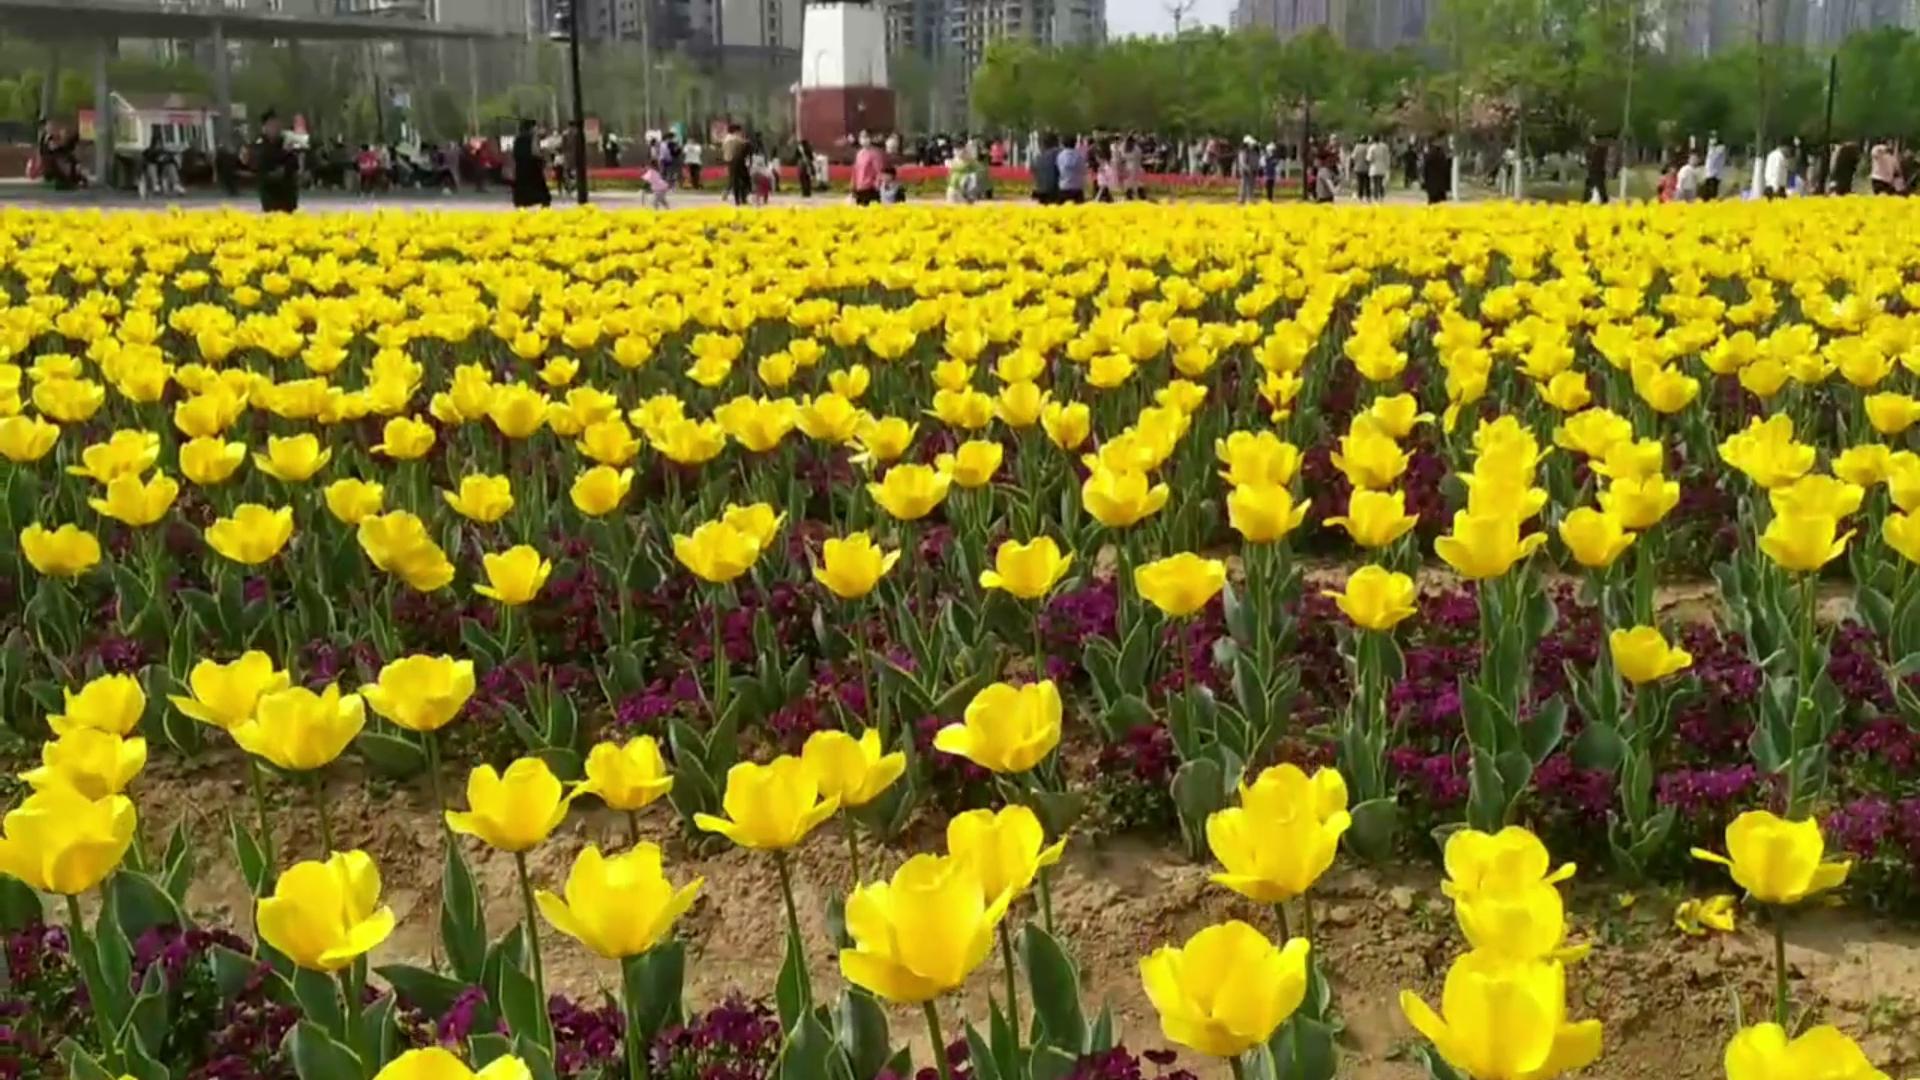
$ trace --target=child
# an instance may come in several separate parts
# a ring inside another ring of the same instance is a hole
[[[896,166],[889,164],[882,169],[882,177],[879,191],[881,205],[900,204],[906,202],[906,192],[904,186],[900,183]]]
[[[773,182],[773,166],[765,154],[755,154],[751,160],[750,171],[752,180],[753,204],[760,207],[769,205]]]
[[[670,185],[655,164],[648,164],[643,171],[642,179],[651,193],[650,205],[652,209],[663,210],[669,209],[667,197]]]

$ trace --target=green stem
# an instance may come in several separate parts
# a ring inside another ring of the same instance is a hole
[[[868,723],[879,729],[883,744],[889,740],[888,719],[881,705],[878,686],[874,678],[871,655],[872,649],[871,623],[863,617],[860,606],[856,605],[855,610],[857,639],[851,643],[857,654],[861,674],[864,703],[868,716]]]
[[[433,799],[434,813],[443,831],[449,830],[445,818],[446,803],[442,785],[442,768],[436,732],[426,732],[425,742],[430,788]]]
[[[89,1011],[94,1017],[100,1041],[100,1052],[109,1068],[116,1068],[119,1058],[113,1035],[112,1022],[107,1013],[99,1004],[108,1000],[100,983],[101,978],[97,954],[88,934],[77,896],[69,894],[66,898],[69,925],[67,929],[72,942],[72,951],[80,959],[83,978],[89,992],[89,999],[97,1005]]]
[[[537,1005],[536,1038],[544,1048],[552,1049],[549,1030],[548,1002],[534,896],[524,852],[515,852],[514,856],[517,874],[525,912],[527,937],[532,963]]]
[[[277,868],[274,841],[265,794],[263,773],[256,758],[249,754],[247,761],[251,793],[257,815],[261,846],[267,872],[264,880],[271,881],[276,876]]]
[[[931,1045],[931,1050],[940,1080],[953,1080],[951,1066],[948,1060],[945,1041],[941,1028],[938,1011],[935,1001],[930,999],[923,1004]]]
[[[1284,902],[1279,902],[1274,905],[1279,932],[1279,942],[1283,945],[1291,937],[1289,921]]]
[[[629,830],[631,847],[637,847],[641,842],[642,836],[638,811],[628,810],[626,814]]]
[[[1017,994],[1016,970],[1015,957],[1011,935],[1006,922],[1003,918],[998,929],[1004,965],[1005,993],[1007,997],[1009,1017],[1016,1031],[1022,1030]]]
[[[858,887],[864,877],[860,852],[860,847],[856,825],[852,817],[848,816],[845,820],[845,827],[854,887]]]
[[[1785,909],[1777,906],[1773,908],[1774,962],[1776,982],[1775,1003],[1776,1021],[1783,1030],[1788,1028],[1790,1013],[1784,920]]]
[[[1309,890],[1302,892],[1300,898],[1303,907],[1305,938],[1311,943],[1315,941],[1315,920],[1313,904]]]
[[[357,1051],[360,1045],[360,1032],[366,960],[363,955],[338,973],[345,1010],[345,1042]]]
[[[1233,1057],[1229,1062],[1232,1077],[1236,1080],[1243,1080],[1245,1073],[1244,1065],[1240,1057]]]
[[[777,850],[774,854],[791,946],[802,958],[801,983],[803,1012],[811,1008],[810,980],[806,977],[804,960],[806,955],[798,919],[790,868],[787,853]]]
[[[318,814],[322,846],[322,859],[328,858],[334,850],[333,830],[324,790],[322,770],[316,769],[305,774],[311,791]]]
[[[1182,694],[1191,692],[1193,675],[1192,666],[1191,645],[1186,625],[1176,621],[1175,626],[1179,647],[1179,652],[1182,670]]]
[[[712,609],[712,621],[711,640],[713,669],[712,673],[713,685],[711,697],[714,723],[719,723],[725,714],[727,683],[727,657],[723,635],[723,611],[719,600],[721,590],[717,591]]]

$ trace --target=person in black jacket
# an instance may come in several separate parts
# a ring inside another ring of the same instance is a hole
[[[263,116],[260,136],[254,143],[251,154],[252,163],[257,179],[261,207],[264,212],[292,212],[297,209],[300,185],[300,159],[297,151],[289,146],[279,118],[274,110],[269,109]]]
[[[512,197],[514,207],[551,206],[551,196],[545,176],[545,165],[539,154],[534,122],[530,119],[521,119],[513,144],[512,151],[514,169]]]
[[[1862,152],[1859,142],[1852,140],[1844,141],[1834,150],[1830,181],[1830,189],[1833,194],[1840,195],[1851,194],[1862,157]]]
[[[1450,197],[1452,182],[1452,161],[1443,139],[1435,138],[1429,141],[1421,160],[1420,166],[1422,186],[1426,194],[1429,205],[1443,203]]]

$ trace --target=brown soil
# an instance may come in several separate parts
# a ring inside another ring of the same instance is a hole
[[[1570,976],[1571,1011],[1605,1021],[1607,1053],[1587,1077],[1692,1080],[1721,1076],[1720,1051],[1733,1028],[1736,1001],[1749,1019],[1764,1016],[1771,991],[1771,938],[1762,918],[1743,912],[1738,933],[1705,939],[1685,938],[1670,925],[1677,894],[1643,890],[1630,905],[1600,886],[1588,886],[1573,897],[1574,934],[1597,948]],[[1317,891],[1320,947],[1346,1027],[1342,1075],[1367,1080],[1412,1080],[1422,1074],[1404,1053],[1413,1037],[1396,1004],[1404,987],[1435,1001],[1447,962],[1462,947],[1431,866],[1366,869],[1345,858]],[[1219,919],[1237,917],[1266,926],[1272,915],[1207,882],[1208,866],[1187,862],[1171,842],[1123,838],[1075,843],[1054,876],[1057,929],[1080,965],[1090,1010],[1110,1000],[1124,1038],[1136,1051],[1164,1044],[1137,977],[1137,958]],[[1896,1078],[1920,1066],[1920,930],[1836,907],[1795,916],[1789,953],[1797,1002],[1855,1035],[1878,1065]],[[745,851],[696,852],[662,809],[655,809],[643,826],[667,848],[670,877],[707,879],[700,900],[681,928],[690,943],[689,1002],[710,1004],[730,991],[769,996],[781,953],[782,916],[771,860]],[[339,846],[360,846],[375,857],[400,926],[374,962],[427,961],[435,952],[442,835],[422,789],[377,790],[342,776],[329,791]],[[248,814],[242,771],[234,761],[207,761],[189,770],[162,765],[140,782],[136,795],[154,824],[187,815],[203,862],[192,899],[195,912],[245,926],[247,897],[222,838],[226,813]],[[836,833],[809,841],[797,861],[797,891],[817,985],[825,995],[840,985],[826,942],[825,911],[829,896],[847,887],[848,871]],[[605,812],[576,812],[530,860],[539,884],[558,890],[574,853],[588,841],[615,849],[626,842],[624,819]],[[544,927],[550,988],[592,1000],[615,985],[615,970]],[[520,913],[512,860],[467,841],[495,933]],[[281,856],[318,854],[317,824],[308,802],[279,805]],[[978,1019],[1000,975],[992,959],[967,987],[965,1011]],[[897,1011],[895,1039],[912,1037],[924,1061],[925,1041],[917,1016]],[[939,842],[924,829],[909,844],[923,850]],[[881,856],[890,869],[905,853],[891,849]]]

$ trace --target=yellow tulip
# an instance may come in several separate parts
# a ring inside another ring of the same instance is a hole
[[[678,418],[663,423],[657,433],[648,433],[650,445],[674,463],[684,466],[701,465],[718,456],[725,448],[726,433],[718,423],[702,422],[686,418]]]
[[[215,486],[230,479],[247,458],[244,444],[237,442],[225,442],[217,438],[195,438],[179,447],[179,463],[182,474],[189,480],[202,487]]]
[[[1920,563],[1920,513],[1895,511],[1887,516],[1883,526],[1882,536],[1887,545],[1911,562]]]
[[[1718,448],[1722,460],[1738,469],[1760,487],[1769,489],[1786,484],[1806,474],[1815,463],[1815,447],[1794,441],[1794,426],[1791,417],[1783,412],[1763,420],[1756,418],[1746,428],[1722,441]]]
[[[1804,573],[1819,571],[1824,565],[1843,554],[1848,540],[1854,535],[1854,530],[1839,531],[1837,519],[1824,515],[1775,516],[1768,524],[1759,541],[1759,548],[1768,558],[1785,570]]]
[[[476,593],[509,607],[522,606],[531,602],[541,590],[552,571],[552,564],[531,546],[522,544],[514,547],[503,553],[489,553],[483,556],[483,568],[489,584],[475,586]]]
[[[862,422],[854,440],[859,452],[853,457],[854,463],[872,466],[892,463],[905,454],[916,433],[918,427],[898,417],[869,418]]]
[[[1356,543],[1368,548],[1380,548],[1392,543],[1414,528],[1418,521],[1418,517],[1406,513],[1404,491],[1391,492],[1356,489],[1350,495],[1347,515],[1325,518],[1325,524],[1344,528]]]
[[[1059,744],[1061,734],[1062,704],[1057,687],[1051,680],[1016,687],[999,682],[980,691],[968,705],[961,723],[945,725],[936,734],[934,745],[940,751],[962,757],[995,773],[1022,773],[1035,767]]]
[[[1269,484],[1244,484],[1233,487],[1227,499],[1230,525],[1249,543],[1273,543],[1283,538],[1303,522],[1310,505],[1308,501],[1295,502],[1288,488]]]
[[[1779,1024],[1762,1023],[1740,1030],[1727,1045],[1723,1063],[1728,1080],[1889,1080],[1888,1074],[1875,1068],[1857,1044],[1833,1025],[1813,1027],[1792,1040]]]
[[[543,760],[528,757],[514,760],[502,775],[489,765],[480,765],[470,772],[467,787],[468,812],[446,811],[444,820],[454,833],[476,837],[497,850],[518,854],[539,846],[565,818],[571,799]]]
[[[259,900],[256,921],[260,937],[302,969],[326,972],[343,970],[387,939],[397,924],[391,908],[380,905],[381,881],[377,867],[366,853],[356,850],[331,853],[325,861],[302,861],[280,874],[272,895]]]
[[[856,532],[845,538],[828,538],[823,545],[821,564],[813,569],[814,578],[836,596],[845,600],[859,599],[872,592],[879,580],[893,568],[900,556],[900,551],[885,552],[864,532]]]
[[[760,546],[755,539],[723,521],[710,521],[698,526],[690,537],[676,534],[672,538],[673,550],[677,559],[697,576],[710,583],[723,584],[733,581],[747,572],[759,558]]]
[[[1407,467],[1409,458],[1396,441],[1368,422],[1356,423],[1351,432],[1340,437],[1340,449],[1331,455],[1332,464],[1340,470],[1356,490],[1382,490],[1390,488]]]
[[[564,898],[542,889],[535,896],[542,915],[554,927],[602,958],[620,960],[650,951],[670,934],[674,923],[692,906],[705,879],[699,878],[676,890],[664,873],[659,845],[645,841],[619,854],[604,858],[596,845],[588,844],[573,861],[564,889]]]
[[[1407,438],[1419,423],[1433,421],[1432,414],[1420,411],[1417,399],[1410,392],[1394,395],[1383,395],[1374,399],[1364,414],[1379,430],[1393,439],[1400,440]]]
[[[1601,1053],[1602,1025],[1596,1020],[1567,1023],[1564,967],[1556,961],[1516,962],[1493,954],[1476,951],[1459,956],[1448,971],[1439,1015],[1410,990],[1401,992],[1400,1006],[1414,1028],[1432,1042],[1440,1057],[1472,1080],[1547,1080],[1591,1064]]]
[[[1603,569],[1611,565],[1636,539],[1635,535],[1627,531],[1618,515],[1589,507],[1579,507],[1570,512],[1558,526],[1558,535],[1577,563],[1591,569]]]
[[[70,788],[91,801],[121,793],[143,768],[147,759],[147,744],[143,738],[124,738],[113,733],[87,728],[77,728],[41,745],[41,767],[20,774],[20,778],[36,791],[59,787]]]
[[[954,483],[969,490],[990,484],[1003,459],[1003,448],[1000,443],[981,440],[971,440],[961,444],[954,453],[938,455],[936,467],[951,477]]]
[[[532,1080],[531,1070],[520,1058],[510,1055],[501,1056],[477,1072],[469,1068],[448,1050],[436,1046],[408,1051],[393,1060],[376,1075],[375,1080]]]
[[[81,451],[82,464],[68,466],[67,473],[106,484],[121,475],[139,477],[153,467],[159,456],[160,442],[158,434],[148,431],[119,430],[114,432],[106,442],[89,445]]]
[[[664,761],[657,742],[652,736],[640,735],[622,744],[609,741],[596,744],[589,753],[585,765],[585,778],[578,786],[575,794],[591,794],[597,796],[611,809],[629,812],[643,809],[670,791],[675,781]]]
[[[164,517],[179,493],[179,482],[164,474],[157,474],[144,483],[135,476],[125,474],[106,484],[104,497],[90,497],[88,503],[96,512],[133,527],[144,527],[154,524]]]
[[[570,499],[575,507],[589,516],[600,517],[613,512],[626,498],[631,489],[635,473],[632,469],[616,469],[606,465],[599,465],[578,474],[570,489]]]
[[[208,545],[225,558],[246,565],[258,565],[275,557],[288,544],[293,532],[293,512],[291,507],[272,509],[256,504],[249,503],[238,506],[230,516],[217,519],[209,525],[204,534]]]
[[[983,809],[968,811],[949,819],[946,835],[950,855],[971,862],[980,876],[982,890],[989,899],[1003,895],[1016,899],[1028,890],[1042,869],[1055,865],[1063,854],[1066,838],[1047,846],[1044,828],[1036,814],[1028,807],[1016,804],[994,811]]]
[[[874,800],[899,778],[904,771],[906,762],[904,752],[884,753],[878,729],[868,728],[858,738],[838,730],[821,730],[810,735],[802,750],[802,761],[815,772],[822,796],[837,799],[843,808],[858,808]]]
[[[1417,612],[1415,583],[1407,574],[1389,571],[1377,565],[1367,565],[1353,572],[1342,591],[1324,590],[1321,595],[1331,598],[1352,623],[1364,630],[1386,631]]]
[[[1471,948],[1516,962],[1551,960],[1572,962],[1585,956],[1589,950],[1584,947],[1567,947],[1564,901],[1556,886],[1540,882],[1510,888],[1482,889],[1456,898],[1456,917]]]
[[[1033,381],[1016,381],[1004,386],[995,399],[995,413],[1010,428],[1017,430],[1028,428],[1039,422],[1048,403],[1048,397]]]
[[[320,694],[299,686],[262,694],[256,703],[253,716],[228,728],[240,748],[287,771],[308,771],[325,766],[338,757],[365,726],[364,703],[358,694],[341,695],[337,684],[329,684]]]
[[[405,510],[365,516],[356,527],[358,543],[376,567],[401,577],[417,591],[430,592],[445,586],[454,577],[454,569],[445,554],[429,536],[424,523],[415,515]]]
[[[1735,931],[1735,914],[1737,899],[1730,894],[1720,894],[1699,900],[1689,899],[1676,906],[1674,917],[1674,926],[1687,935],[1697,937],[1704,936],[1710,931],[1729,933]]]
[[[169,696],[169,701],[183,716],[226,730],[253,719],[261,695],[279,692],[289,687],[289,673],[275,670],[272,659],[264,652],[253,650],[226,664],[204,659],[196,663],[189,673],[188,684],[191,696]]]
[[[1220,474],[1230,485],[1289,485],[1297,474],[1301,459],[1298,448],[1268,431],[1254,432],[1236,431],[1215,443],[1215,457],[1228,467]]]
[[[1822,516],[1842,519],[1858,511],[1864,499],[1865,491],[1861,486],[1827,475],[1809,474],[1789,483],[1768,490],[1769,504],[1777,516],[1788,517]]]
[[[871,482],[866,485],[869,495],[895,519],[909,521],[922,519],[945,499],[952,480],[950,473],[918,464],[901,464],[890,467],[879,482]]]
[[[1639,626],[1629,629],[1615,629],[1610,632],[1608,641],[1611,658],[1619,673],[1636,687],[1667,677],[1691,666],[1693,657],[1685,649],[1669,644],[1657,628],[1650,626]]]
[[[1591,459],[1602,460],[1615,444],[1633,441],[1633,429],[1630,421],[1603,407],[1585,409],[1565,419],[1553,432],[1555,445],[1581,454]]]
[[[739,846],[760,850],[781,851],[795,846],[839,808],[838,798],[822,795],[818,774],[799,757],[783,754],[767,765],[741,761],[730,768],[722,801],[726,817],[696,813],[694,823],[697,828],[724,836]]]
[[[382,441],[370,448],[375,452],[396,460],[415,460],[423,457],[434,445],[436,437],[433,427],[423,421],[404,416],[389,419],[384,425]]]
[[[1041,424],[1050,441],[1063,450],[1073,451],[1085,443],[1091,432],[1091,413],[1088,405],[1078,402],[1050,402],[1042,409]]]
[[[1509,826],[1496,833],[1490,834],[1471,829],[1459,830],[1449,837],[1443,855],[1448,878],[1441,885],[1443,894],[1455,900],[1470,899],[1482,892],[1514,892],[1536,885],[1554,885],[1573,876],[1575,868],[1571,863],[1552,869],[1550,853],[1534,833],[1519,826]]]
[[[836,393],[829,393],[808,399],[797,409],[796,424],[809,438],[833,445],[842,444],[852,439],[864,418],[859,408],[846,398]]]
[[[1340,838],[1351,825],[1344,782],[1336,770],[1322,769],[1310,778],[1296,766],[1285,764],[1265,770],[1253,785],[1241,788],[1241,805],[1218,811],[1208,817],[1206,831],[1210,851],[1225,869],[1209,880],[1257,901],[1273,904],[1305,893],[1332,864]]]
[[[383,666],[376,682],[360,687],[360,695],[376,714],[405,729],[421,733],[436,731],[455,718],[476,688],[472,660],[455,660],[447,656],[412,655],[389,662]]]
[[[515,505],[509,478],[505,476],[471,475],[461,478],[458,490],[440,492],[446,504],[461,516],[477,523],[490,524],[502,519]]]
[[[1831,468],[1836,477],[1864,488],[1873,486],[1886,480],[1891,470],[1893,451],[1883,444],[1863,444],[1849,448],[1833,458]]]
[[[1580,372],[1568,370],[1557,373],[1544,383],[1536,383],[1536,390],[1542,401],[1559,411],[1569,413],[1585,408],[1593,399],[1585,375]]]
[[[1865,396],[1864,402],[1865,411],[1869,422],[1876,432],[1884,436],[1899,436],[1920,419],[1920,402],[1905,394],[1885,392]]]
[[[1152,484],[1144,472],[1133,470],[1115,470],[1102,465],[1093,468],[1082,486],[1082,502],[1087,512],[1103,525],[1112,528],[1127,528],[1156,513],[1164,507],[1170,496],[1170,488],[1164,483]]]
[[[333,451],[329,448],[322,448],[317,437],[310,433],[289,437],[269,437],[265,454],[254,454],[255,468],[283,482],[298,483],[309,479],[330,461]]]
[[[856,363],[844,370],[832,371],[828,373],[828,383],[832,392],[853,401],[859,400],[866,393],[872,377],[866,364]],[[809,360],[809,366],[817,361]]]
[[[100,675],[86,683],[78,693],[63,689],[64,713],[48,715],[47,720],[54,735],[61,736],[76,728],[89,728],[127,737],[137,728],[146,709],[147,697],[140,683],[131,674]]]
[[[41,892],[73,896],[94,888],[117,868],[132,843],[138,822],[135,807],[127,797],[115,794],[95,801],[68,786],[55,786],[32,794],[0,821],[0,872],[12,876]]]
[[[1221,560],[1209,559],[1187,552],[1158,560],[1135,568],[1133,576],[1136,590],[1166,616],[1176,618],[1190,617],[1206,606],[1226,585],[1226,564]]]
[[[39,460],[52,450],[60,435],[60,428],[38,417],[16,415],[0,419],[0,455],[17,464],[31,463]]]
[[[36,572],[51,577],[73,578],[83,574],[95,567],[101,561],[101,549],[97,538],[91,533],[71,524],[62,525],[51,531],[36,522],[22,530],[19,540],[22,553]]]
[[[1053,538],[1043,536],[1026,543],[1010,540],[1004,541],[996,550],[994,568],[981,571],[979,585],[986,589],[998,589],[1024,600],[1035,600],[1043,597],[1055,587],[1071,567],[1073,556],[1069,553],[1063,555]]]
[[[1308,987],[1310,944],[1298,937],[1277,948],[1264,934],[1244,922],[1232,920],[1197,931],[1182,947],[1163,946],[1140,961],[1141,978],[1147,994],[1160,1017],[1162,1033],[1171,1041],[1212,1057],[1235,1058],[1250,1049],[1265,1044],[1302,1004]]]
[[[380,513],[383,507],[384,486],[378,483],[349,478],[332,481],[324,490],[324,498],[329,511],[338,521],[354,527],[368,517]]]
[[[763,401],[744,395],[736,398],[715,410],[714,418],[734,440],[752,453],[766,453],[778,446],[795,425],[797,418],[797,406],[787,398]],[[864,419],[861,426],[864,431],[867,426]]]
[[[1463,577],[1472,580],[1485,580],[1505,574],[1518,562],[1528,557],[1547,541],[1544,532],[1521,536],[1522,521],[1512,516],[1476,515],[1461,510],[1455,514],[1451,533],[1435,539],[1435,552]]]
[[[1599,494],[1598,500],[1602,510],[1617,518],[1626,529],[1643,530],[1659,523],[1679,501],[1679,484],[1656,474],[1639,480],[1621,479],[1610,482]]]
[[[887,881],[858,886],[846,901],[846,927],[854,945],[839,952],[842,975],[849,981],[892,1003],[920,1004],[960,987],[991,950],[996,930],[1008,907],[1008,894],[988,895],[982,888],[976,868],[966,859],[923,854],[911,858]]]
[[[1726,857],[1697,848],[1691,852],[1697,858],[1729,866],[1732,879],[1759,902],[1789,906],[1844,884],[1852,865],[1851,861],[1823,862],[1825,843],[1817,820],[1787,821],[1767,811],[1747,811],[1725,828]]]
[[[724,508],[721,520],[751,539],[762,552],[770,547],[785,519],[785,513],[776,513],[771,505],[763,502],[743,506],[729,503]]]
[[[546,423],[550,403],[545,394],[523,384],[511,383],[494,390],[487,404],[486,415],[502,435],[513,440],[523,440],[531,437]]]

